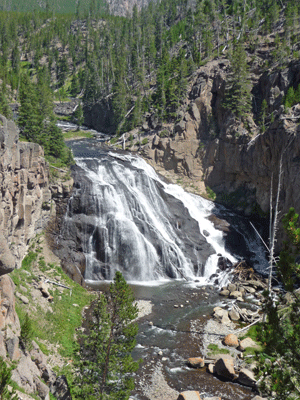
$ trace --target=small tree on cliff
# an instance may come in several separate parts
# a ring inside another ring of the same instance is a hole
[[[134,388],[132,373],[138,370],[138,363],[133,361],[131,353],[136,343],[135,339],[138,329],[137,324],[132,322],[137,316],[137,307],[134,303],[133,293],[120,272],[117,272],[107,294],[101,294],[96,301],[92,319],[89,324],[89,332],[82,336],[76,364],[78,371],[75,393],[77,398],[87,400],[102,400],[106,399],[121,400],[127,400],[131,392]]]

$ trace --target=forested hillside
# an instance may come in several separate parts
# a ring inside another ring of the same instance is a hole
[[[186,0],[163,0],[157,3],[151,2],[139,11],[134,5],[131,17],[125,18],[103,13],[102,2],[91,1],[87,10],[83,10],[77,1],[77,8],[72,12],[71,2],[66,14],[55,14],[52,2],[44,11],[30,13],[2,11],[0,15],[1,45],[0,58],[0,78],[2,83],[1,111],[8,114],[7,102],[20,102],[25,82],[30,81],[32,85],[45,84],[59,101],[69,96],[78,97],[83,101],[84,109],[88,110],[96,103],[107,109],[105,125],[110,130],[124,131],[142,123],[144,114],[149,111],[162,121],[175,121],[193,73],[197,68],[213,58],[228,57],[231,61],[232,75],[227,101],[224,106],[230,108],[238,118],[252,108],[251,97],[252,77],[250,69],[262,72],[270,67],[282,66],[299,55],[299,3],[292,1],[261,0],[244,2],[219,0],[190,2]],[[110,3],[117,6],[117,2]]]

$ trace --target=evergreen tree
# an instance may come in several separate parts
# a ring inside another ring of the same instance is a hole
[[[294,400],[299,399],[300,385],[300,294],[295,285],[300,278],[300,266],[298,258],[300,250],[300,229],[299,216],[292,207],[283,219],[283,223],[288,239],[284,244],[277,267],[279,276],[288,294],[284,297],[290,299],[287,306],[282,294],[277,300],[273,299],[268,296],[265,307],[265,311],[267,315],[267,321],[260,326],[258,339],[263,343],[263,351],[259,355],[258,375],[266,377],[261,381],[261,388],[267,393],[277,400]]]
[[[241,42],[238,42],[234,47],[232,53],[230,57],[230,74],[227,83],[226,87],[225,100],[224,106],[232,111],[235,116],[240,119],[243,119],[244,116],[251,111],[251,85],[250,81],[248,68],[247,63],[247,56],[245,51]]]
[[[131,392],[134,388],[132,373],[138,369],[138,363],[133,361],[131,353],[136,344],[135,339],[138,329],[137,324],[132,322],[137,316],[137,307],[134,303],[133,293],[120,272],[116,272],[114,280],[111,284],[108,293],[99,295],[94,307],[93,318],[90,322],[89,327],[89,332],[85,335],[83,335],[76,363],[78,369],[77,376],[76,398],[87,400],[102,400],[106,399],[117,400],[127,400]]]

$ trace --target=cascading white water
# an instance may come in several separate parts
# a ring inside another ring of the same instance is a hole
[[[86,265],[85,280],[92,280],[99,279],[99,268],[103,277],[111,280],[117,270],[121,270],[127,280],[142,281],[156,281],[168,277],[192,280],[197,276],[207,278],[216,271],[218,259],[220,255],[234,262],[235,258],[225,250],[222,232],[215,229],[213,225],[207,218],[211,213],[213,203],[200,197],[187,193],[181,187],[163,182],[149,165],[143,159],[129,155],[125,156],[110,152],[107,157],[98,160],[85,158],[76,158],[77,165],[84,170],[87,177],[92,183],[91,191],[89,195],[96,204],[97,215],[93,216],[94,220],[94,229],[83,249],[86,257]],[[189,218],[193,224],[193,229],[197,226],[197,231],[182,233],[181,226],[186,223]],[[172,214],[170,203],[165,198],[170,198],[180,205],[181,209],[176,215]],[[202,243],[198,242],[198,236],[203,238]],[[187,237],[186,243],[182,240],[182,236]],[[93,160],[93,165],[88,164]],[[101,262],[99,267],[99,258]]]

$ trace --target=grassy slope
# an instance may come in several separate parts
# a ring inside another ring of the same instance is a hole
[[[16,297],[16,308],[22,326],[26,313],[28,313],[33,326],[33,339],[38,342],[42,350],[46,355],[50,353],[52,348],[56,348],[60,356],[68,359],[72,357],[75,341],[74,337],[77,328],[81,327],[82,317],[82,309],[89,304],[94,299],[95,295],[82,287],[67,277],[59,266],[54,263],[46,263],[42,254],[42,249],[44,238],[43,234],[36,237],[32,242],[28,253],[22,263],[22,269],[14,270],[10,275],[16,286],[16,291],[28,298],[29,304],[24,304],[20,299]],[[49,303],[47,299],[42,296],[37,288],[39,281],[46,279],[58,282],[70,288],[70,289],[63,288],[57,285],[49,284],[49,292],[53,297],[53,302]]]

